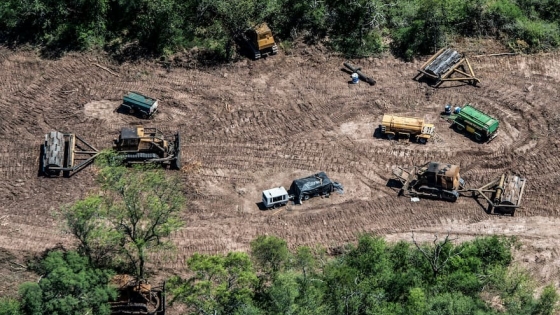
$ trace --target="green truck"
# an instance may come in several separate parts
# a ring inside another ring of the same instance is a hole
[[[136,92],[130,92],[123,97],[123,102],[121,106],[124,109],[130,114],[139,116],[145,119],[150,118],[154,114],[155,114],[158,108],[158,100],[149,97]]]
[[[492,117],[468,104],[455,115],[453,115],[449,118],[452,122],[453,127],[458,131],[461,132],[465,131],[471,134],[476,141],[483,142],[487,142],[495,138],[498,133],[499,121],[495,118]]]

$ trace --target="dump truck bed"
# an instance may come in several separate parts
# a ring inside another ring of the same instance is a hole
[[[131,92],[124,96],[122,106],[130,109],[131,113],[135,112],[139,112],[143,114],[145,118],[146,118],[152,115],[157,111],[158,107],[158,100],[149,97],[136,92]]]
[[[498,129],[499,121],[469,105],[466,105],[457,115],[454,119],[460,119],[471,122],[473,124],[478,128],[482,130],[486,130],[490,133],[493,133]]]

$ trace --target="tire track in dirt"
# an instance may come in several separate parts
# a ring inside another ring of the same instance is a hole
[[[450,222],[467,225],[489,219],[482,206],[466,196],[454,204],[430,200],[412,203],[384,185],[395,166],[408,167],[434,161],[458,164],[464,169],[463,175],[473,187],[483,184],[506,171],[517,171],[529,178],[522,208],[516,216],[558,216],[559,193],[551,188],[559,186],[558,141],[550,137],[560,121],[553,116],[559,72],[545,67],[548,58],[522,56],[477,60],[473,66],[483,81],[480,88],[464,85],[435,89],[412,80],[420,63],[404,63],[391,58],[356,61],[379,81],[375,86],[347,84],[348,75],[340,70],[343,60],[306,61],[301,57],[280,57],[261,63],[241,63],[220,69],[196,70],[174,69],[170,73],[151,63],[109,65],[121,75],[117,77],[91,65],[91,56],[71,55],[56,61],[39,61],[31,54],[16,54],[0,61],[0,92],[7,97],[0,99],[0,110],[14,109],[0,123],[0,134],[6,135],[0,142],[0,211],[23,228],[35,229],[49,244],[67,238],[52,233],[56,220],[49,215],[61,205],[76,200],[95,187],[93,168],[87,168],[72,178],[48,179],[36,177],[38,147],[45,132],[54,129],[74,132],[101,149],[110,147],[120,128],[142,124],[158,127],[167,133],[182,132],[182,161],[202,163],[197,172],[180,174],[187,184],[188,210],[183,214],[187,226],[173,236],[178,247],[177,256],[170,260],[157,257],[168,268],[182,267],[185,259],[193,252],[217,253],[232,250],[245,250],[255,235],[274,234],[286,238],[292,246],[319,244],[333,246],[354,240],[359,233],[372,232],[377,234],[402,233],[421,228],[438,229]],[[310,201],[302,206],[290,206],[277,214],[257,210],[261,187],[267,183],[286,184],[288,175],[319,171],[324,170],[348,188],[345,195]],[[446,123],[437,120],[444,104],[460,105],[469,102],[501,120],[503,134],[489,144],[478,144],[448,128]],[[426,116],[436,122],[443,141],[426,145],[398,143],[372,137],[376,123],[384,113]],[[137,90],[161,99],[161,113],[148,122],[130,116],[108,112],[92,117],[85,115],[84,105],[92,101],[118,101],[128,90]],[[0,232],[0,244],[9,244],[12,239],[25,236],[23,232]],[[38,238],[30,237],[29,242],[16,245],[33,250],[39,250]],[[343,130],[343,124],[355,124],[353,129]],[[270,67],[277,67],[275,75],[270,75]]]

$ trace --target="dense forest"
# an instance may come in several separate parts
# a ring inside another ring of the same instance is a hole
[[[58,0],[3,0],[0,4],[0,42],[12,45],[30,44],[37,45],[45,51],[104,49],[113,53],[121,53],[128,48],[158,56],[195,48],[204,52],[207,59],[226,60],[232,57],[232,38],[241,31],[263,21],[269,24],[282,48],[289,50],[292,42],[298,38],[310,43],[322,42],[333,50],[355,58],[389,51],[408,60],[416,54],[429,53],[459,37],[492,37],[501,40],[514,51],[533,52],[552,49],[560,45],[560,0],[308,0]]]
[[[250,253],[231,252],[226,255],[193,255],[187,262],[188,277],[173,277],[168,284],[171,304],[183,303],[184,314],[245,315],[270,314],[287,315],[291,314],[322,315],[358,314],[413,315],[483,315],[488,314],[553,315],[558,296],[553,286],[546,286],[538,298],[534,298],[535,286],[526,272],[512,265],[511,246],[515,246],[515,241],[494,236],[457,244],[446,238],[426,244],[402,241],[392,245],[380,238],[364,235],[356,245],[346,245],[334,258],[320,248],[300,247],[291,252],[284,240],[271,236],[262,236],[252,241]],[[43,277],[38,281],[21,284],[19,299],[0,299],[0,315],[87,314],[109,315],[108,302],[116,296],[115,289],[107,285],[109,278],[115,272],[93,266],[90,260],[76,252],[56,250],[48,253],[32,268]]]

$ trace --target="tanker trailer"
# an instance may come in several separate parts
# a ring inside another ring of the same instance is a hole
[[[396,136],[410,139],[411,137],[418,142],[424,144],[434,135],[435,129],[434,124],[426,124],[422,118],[412,118],[389,115],[384,115],[380,127],[381,133],[389,139],[393,139]]]
[[[452,122],[453,127],[459,132],[465,131],[471,134],[476,141],[483,142],[488,142],[496,137],[498,133],[499,121],[495,118],[492,117],[468,104],[461,109],[458,114],[449,118]]]

